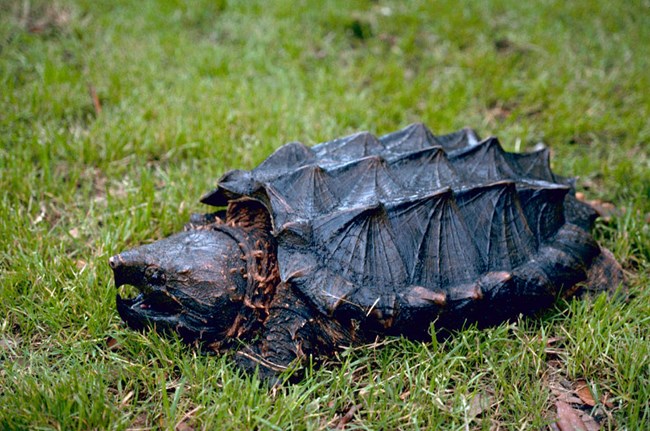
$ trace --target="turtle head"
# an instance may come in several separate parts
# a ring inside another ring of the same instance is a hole
[[[239,244],[231,235],[219,230],[189,230],[150,244],[126,251],[109,259],[109,265],[113,270],[116,287],[131,285],[140,291],[134,298],[126,299],[117,294],[117,309],[121,317],[131,328],[139,330],[150,327],[163,332],[176,332],[186,341],[191,342],[196,340],[215,341],[223,340],[243,307],[243,300],[246,292],[247,282],[244,276],[245,264]]]

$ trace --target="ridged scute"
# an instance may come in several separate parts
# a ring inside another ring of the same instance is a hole
[[[263,201],[272,217],[273,233],[277,237],[280,274],[284,282],[291,283],[323,313],[332,314],[343,311],[353,318],[375,315],[387,327],[398,308],[415,310],[427,302],[443,308],[455,300],[458,308],[484,297],[500,298],[529,286],[554,286],[560,283],[552,273],[557,268],[565,269],[594,256],[573,256],[572,253],[592,253],[592,249],[572,249],[567,239],[589,243],[589,235],[584,229],[567,230],[567,221],[587,219],[570,209],[576,206],[572,181],[554,175],[550,168],[548,149],[520,154],[505,152],[496,137],[480,140],[474,131],[465,129],[446,135],[435,135],[422,124],[414,124],[401,130],[378,138],[365,132],[323,143],[310,148],[296,142],[281,147],[253,171],[232,171],[222,176],[217,188],[202,199],[204,203],[223,207],[230,199],[247,196]],[[573,278],[584,278],[584,271]]]

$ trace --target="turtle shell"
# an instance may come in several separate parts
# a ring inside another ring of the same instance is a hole
[[[469,128],[437,137],[421,124],[415,124],[378,138],[369,133],[359,133],[309,147],[297,142],[285,144],[252,171],[233,170],[221,177],[217,188],[203,197],[201,202],[216,206],[225,206],[231,200],[247,197],[261,201],[269,211],[278,248],[278,262],[282,281],[293,285],[323,314],[361,320],[371,315],[386,328],[390,328],[398,309],[403,316],[416,315],[417,309],[440,308],[467,315],[471,302],[481,298],[501,302],[500,309],[511,307],[514,313],[533,306],[536,298],[586,279],[590,261],[601,252],[587,231],[595,217],[593,212],[574,198],[573,181],[552,173],[547,149],[522,154],[506,152],[495,137],[482,140]]]

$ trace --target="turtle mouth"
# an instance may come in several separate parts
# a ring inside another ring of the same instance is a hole
[[[210,323],[208,317],[200,315],[194,310],[186,306],[164,288],[158,287],[154,289],[148,286],[142,287],[135,286],[140,292],[133,297],[124,298],[117,292],[116,297],[116,306],[118,313],[122,319],[131,329],[143,332],[150,330],[160,333],[171,334],[178,334],[185,342],[206,341],[224,338],[223,329]]]
[[[136,286],[141,292],[132,298],[123,298],[118,292],[116,296],[116,302],[117,310],[122,319],[133,329],[143,329],[152,324],[169,323],[175,320],[182,312],[182,305],[179,303],[165,291],[161,290],[152,290],[148,288],[141,288]]]

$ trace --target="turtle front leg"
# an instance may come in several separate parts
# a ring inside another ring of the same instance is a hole
[[[282,283],[278,288],[276,296],[269,306],[267,319],[265,319],[260,337],[248,345],[242,347],[236,353],[236,362],[246,373],[257,372],[262,379],[275,383],[281,373],[294,367],[298,368],[310,357],[317,359],[330,356],[338,347],[352,344],[353,338],[349,332],[334,320],[323,315],[294,292],[289,285]]]

